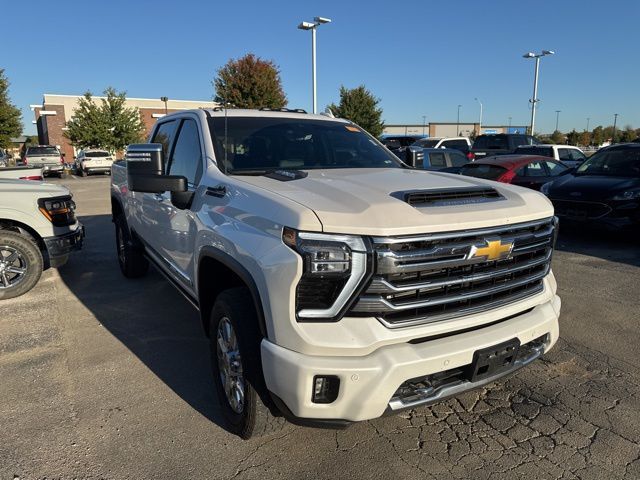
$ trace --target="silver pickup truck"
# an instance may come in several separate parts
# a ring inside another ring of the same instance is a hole
[[[546,353],[557,341],[560,306],[550,262],[557,231],[552,204],[539,192],[475,178],[409,168],[366,132],[350,121],[296,111],[218,110],[183,111],[161,118],[154,128],[148,144],[130,145],[125,160],[114,164],[111,197],[118,260],[124,277],[144,276],[150,262],[199,310],[203,327],[210,340],[213,377],[229,429],[244,438],[278,429],[283,417],[295,423],[338,427],[435,402],[510,374]]]
[[[22,159],[22,165],[27,166],[34,167],[42,169],[43,175],[47,175],[51,174],[62,175],[64,168],[64,157],[58,149],[57,147],[48,145],[40,145],[38,146],[27,147],[24,155]]]

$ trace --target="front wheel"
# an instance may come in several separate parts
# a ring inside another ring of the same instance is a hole
[[[261,398],[260,393],[267,395],[262,372],[260,350],[260,335],[257,318],[252,297],[246,288],[234,288],[223,292],[219,295],[211,312],[209,334],[213,377],[224,417],[231,432],[245,439],[269,434],[282,429],[286,423],[284,418],[274,416]]]
[[[32,240],[17,232],[0,230],[0,300],[17,297],[26,293],[36,285],[41,276],[43,269],[43,260],[41,252]]]
[[[123,215],[119,215],[114,219],[115,227],[117,255],[120,268],[123,275],[128,278],[136,278],[144,276],[147,273],[149,265],[148,261],[144,256],[142,250],[132,240],[130,232],[126,221]]]

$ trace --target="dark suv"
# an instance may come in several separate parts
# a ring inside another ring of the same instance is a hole
[[[523,145],[536,145],[541,143],[536,138],[530,135],[518,134],[487,134],[481,135],[476,138],[470,151],[472,159],[478,158],[482,158],[490,156],[503,155],[514,153],[517,147]]]

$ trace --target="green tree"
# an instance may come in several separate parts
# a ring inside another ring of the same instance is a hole
[[[597,146],[600,146],[605,140],[604,130],[602,126],[598,126],[593,129],[592,134],[592,143]]]
[[[637,136],[635,130],[630,126],[632,125],[627,125],[626,127],[617,134],[617,138],[618,138],[620,142],[624,143],[633,141]]]
[[[574,128],[572,131],[567,134],[567,143],[570,145],[576,145],[579,143],[580,135]]]
[[[587,131],[585,131],[580,134],[579,142],[581,146],[589,146],[591,143],[591,133]]]
[[[85,93],[71,119],[67,124],[65,135],[73,145],[79,148],[100,148],[112,151],[121,151],[129,144],[141,141],[144,133],[144,125],[137,108],[126,106],[126,92],[119,93],[114,89],[110,87],[104,91],[105,98],[101,99],[100,104],[96,103],[90,92]]]
[[[21,115],[20,110],[11,103],[8,96],[9,82],[4,73],[4,69],[0,69],[0,148],[8,148],[11,144],[10,138],[17,137],[22,133]]]
[[[231,59],[217,71],[217,75],[212,83],[215,89],[214,101],[230,104],[237,108],[269,108],[278,109],[287,106],[287,99],[282,87],[279,69],[275,63],[269,60],[264,60],[250,53],[238,59]]]
[[[379,106],[380,99],[377,98],[362,85],[352,89],[348,89],[343,86],[340,89],[340,101],[338,105],[330,104],[328,107],[335,116],[348,119],[359,125],[376,138],[382,134],[384,127],[384,123],[382,120],[382,110]]]
[[[565,135],[562,134],[559,130],[555,130],[551,135],[551,139],[552,143],[557,144],[565,143]]]

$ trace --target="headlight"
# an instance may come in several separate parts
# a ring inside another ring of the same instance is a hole
[[[548,196],[549,190],[552,182],[548,182],[544,184],[543,184],[540,189],[540,192],[547,196]]]
[[[307,232],[301,232],[285,227],[283,231],[283,242],[302,257],[303,265],[303,273],[296,289],[296,310],[298,319],[302,321],[335,321],[346,310],[367,273],[367,247],[362,237],[347,235],[336,235]]]
[[[624,201],[628,200],[632,200],[639,199],[640,197],[640,189],[636,189],[627,191],[618,194],[613,197],[612,196],[612,200]]]
[[[38,204],[40,212],[55,226],[67,226],[72,225],[76,222],[75,215],[75,203],[70,195],[65,195],[67,196],[44,198],[38,199]]]

